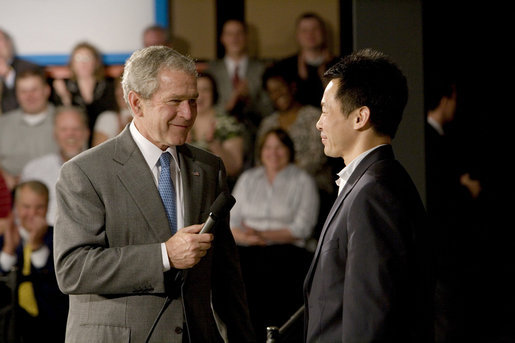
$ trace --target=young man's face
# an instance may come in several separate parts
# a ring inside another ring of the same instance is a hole
[[[327,156],[345,158],[346,153],[351,149],[355,138],[355,131],[353,128],[353,115],[352,111],[349,115],[344,114],[340,102],[336,97],[337,90],[341,82],[337,79],[332,79],[326,87],[322,100],[322,112],[319,120],[316,125],[317,128],[320,132],[322,142],[324,146],[324,152]]]
[[[246,48],[247,42],[247,37],[244,26],[240,22],[232,20],[227,22],[224,26],[222,32],[221,38],[221,42],[225,49],[227,54],[240,54],[244,52]]]

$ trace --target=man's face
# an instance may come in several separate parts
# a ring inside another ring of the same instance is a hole
[[[314,18],[305,18],[300,21],[297,28],[297,41],[302,49],[318,49],[323,45],[324,41],[324,33],[319,21]]]
[[[50,87],[40,78],[36,76],[27,76],[16,81],[16,93],[19,104],[25,113],[32,114],[37,114],[43,112],[46,108],[48,104],[48,98],[50,94]]]
[[[47,211],[47,205],[48,205],[46,197],[43,196],[35,192],[28,187],[24,187],[20,189],[15,202],[15,207],[17,216],[20,221],[21,226],[27,229],[33,228],[32,222],[36,217],[45,218]]]
[[[247,40],[245,29],[241,23],[237,21],[228,21],[224,26],[222,32],[221,38],[221,42],[225,49],[227,54],[239,54],[244,52],[246,48]]]
[[[68,110],[59,114],[56,119],[54,130],[56,141],[59,147],[64,160],[68,160],[82,152],[86,146],[87,141],[89,137],[89,130],[82,120],[80,114],[79,114],[72,110]]]
[[[136,126],[142,135],[154,144],[163,150],[170,146],[181,145],[185,143],[189,132],[196,118],[197,110],[196,99],[198,98],[197,83],[196,77],[183,71],[166,69],[162,69],[158,75],[159,86],[150,99],[142,99],[136,94],[133,95],[138,98],[138,109],[132,109],[135,115],[134,120]]]
[[[322,142],[324,146],[324,152],[327,156],[345,158],[346,153],[351,149],[355,136],[353,128],[353,111],[347,116],[343,113],[340,102],[336,99],[336,95],[340,81],[336,79],[332,79],[326,87],[322,100],[322,113],[316,125],[321,134]]]

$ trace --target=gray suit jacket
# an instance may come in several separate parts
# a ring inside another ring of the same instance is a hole
[[[58,211],[55,229],[54,251],[57,277],[60,289],[71,296],[67,330],[67,342],[143,342],[164,302],[167,292],[178,288],[174,279],[177,269],[163,274],[160,244],[171,237],[167,217],[151,172],[127,127],[120,135],[102,145],[88,150],[63,165],[57,185]],[[202,260],[189,271],[178,298],[165,311],[152,336],[152,342],[181,342],[180,332],[185,320],[191,342],[221,342],[211,305],[227,328],[227,335],[230,342],[248,342],[253,340],[234,241],[226,219],[215,226],[213,246]],[[226,190],[224,166],[218,157],[188,145],[177,146],[185,197],[185,226],[206,221],[210,206],[220,192]]]
[[[243,109],[243,113],[244,119],[249,120],[257,127],[260,121],[263,117],[267,116],[273,112],[273,106],[267,94],[262,87],[262,76],[265,69],[265,64],[258,60],[249,58],[247,70],[245,76],[248,84],[250,95],[250,101]],[[225,63],[223,59],[219,59],[210,62],[207,71],[215,78],[217,85],[217,89],[219,94],[218,105],[223,107],[229,100],[231,96],[233,88],[232,81],[228,73]]]
[[[363,159],[351,176],[332,207],[321,233],[318,246],[304,284],[306,308],[305,315],[305,336],[307,342],[340,342],[344,343],[389,342],[432,342],[432,293],[434,284],[431,247],[424,208],[417,191],[409,176],[400,164],[395,160],[391,146],[382,146],[373,151]]]

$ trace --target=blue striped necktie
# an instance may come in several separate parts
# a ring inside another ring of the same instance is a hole
[[[158,185],[158,189],[163,203],[165,208],[169,223],[172,235],[176,233],[177,229],[177,215],[176,198],[176,194],[173,183],[171,178],[170,167],[170,162],[171,156],[169,152],[163,152],[159,159],[161,168]]]

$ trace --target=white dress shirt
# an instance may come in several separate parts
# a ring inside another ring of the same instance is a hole
[[[387,144],[381,144],[366,151],[362,153],[355,158],[337,174],[340,177],[335,181],[339,188],[338,191],[338,195],[339,195],[347,182],[349,178],[362,160],[369,154],[376,149]]]
[[[136,144],[140,150],[152,173],[156,187],[158,186],[160,170],[159,159],[163,151],[151,142],[140,133],[136,127],[133,120],[129,127],[132,136]],[[184,228],[184,213],[183,190],[182,180],[180,174],[180,167],[176,147],[172,146],[166,150],[172,155],[174,163],[171,164],[171,174],[176,193],[177,223],[177,229]],[[165,272],[171,268],[166,249],[165,243],[161,244],[163,261],[163,265]]]
[[[242,57],[239,61],[235,61],[227,56],[224,58],[224,62],[226,66],[230,80],[231,78],[231,81],[234,77],[236,67],[238,67],[238,76],[240,80],[244,79],[245,77],[248,65],[248,56]]]
[[[43,244],[39,249],[31,252],[31,262],[33,266],[39,269],[45,266],[47,262],[50,255],[49,247]],[[2,270],[6,271],[11,270],[12,267],[15,266],[18,261],[17,255],[11,255],[1,251],[0,254],[0,265]],[[29,232],[25,229],[19,225],[19,231],[24,247],[29,237]]]

